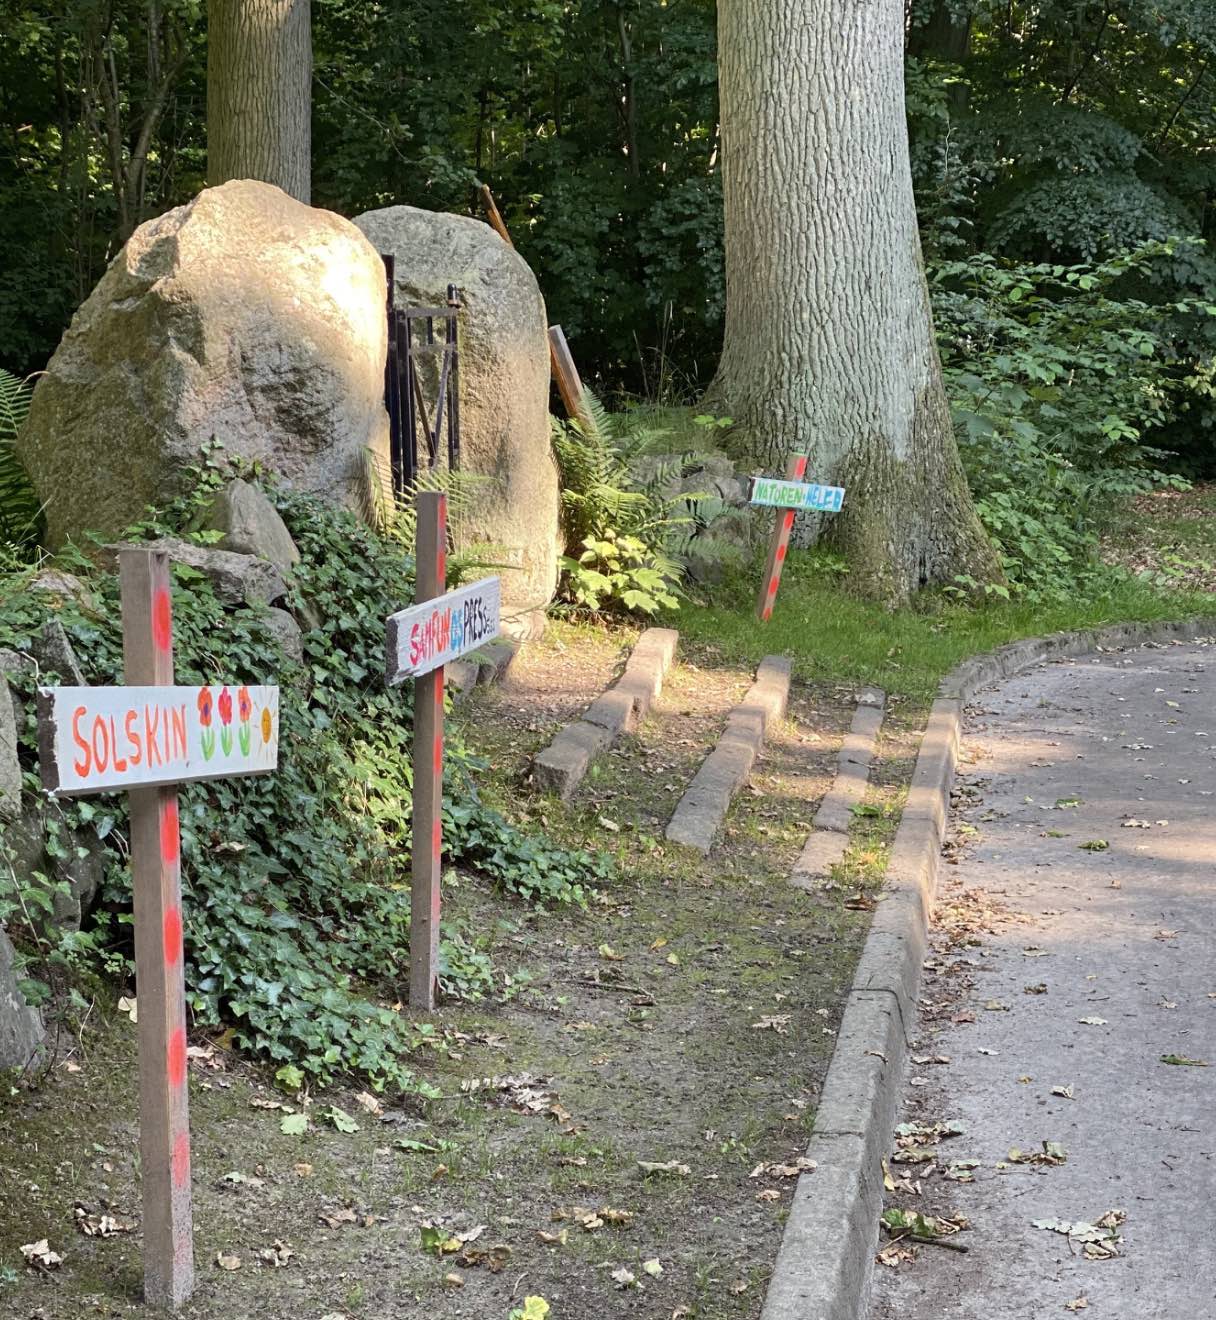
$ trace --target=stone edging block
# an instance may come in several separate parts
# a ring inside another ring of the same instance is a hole
[[[532,765],[534,778],[538,785],[567,799],[574,793],[596,755],[622,733],[631,732],[640,724],[661,692],[664,677],[674,658],[678,641],[678,631],[670,629],[651,628],[645,630],[634,647],[620,679],[592,702],[581,718],[560,731],[549,745],[534,757]]]
[[[817,1166],[800,1177],[760,1320],[861,1320],[866,1315],[883,1191],[881,1165],[891,1138],[908,1039],[913,1023],[958,750],[964,705],[978,690],[1035,665],[1097,651],[1216,636],[1216,618],[1201,618],[1178,623],[1121,625],[1018,642],[959,664],[942,682],[922,740],[907,801],[894,842],[885,887],[849,993],[807,1152]]]
[[[792,664],[787,658],[770,656],[761,661],[755,680],[743,699],[728,715],[724,730],[717,744],[702,764],[679,802],[666,830],[666,838],[708,854],[734,794],[746,780],[763,744],[768,727],[783,716],[787,705]]]
[[[862,800],[869,782],[869,772],[885,708],[885,693],[876,689],[867,689],[860,694],[858,707],[838,754],[836,773],[831,787],[820,804],[813,821],[813,828],[791,873],[790,883],[810,891],[815,880],[827,874],[831,866],[842,861],[848,846],[848,832],[853,816],[853,810]]]
[[[445,667],[445,684],[455,703],[463,700],[476,686],[487,685],[501,680],[509,669],[519,651],[520,644],[512,639],[500,636],[473,653]]]
[[[847,834],[853,817],[853,808],[861,802],[869,782],[869,771],[884,713],[885,693],[869,693],[871,700],[864,700],[858,705],[849,731],[844,740],[838,756],[837,771],[832,787],[821,803],[814,819],[814,829]]]

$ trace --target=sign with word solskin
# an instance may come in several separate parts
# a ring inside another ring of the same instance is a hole
[[[495,638],[500,630],[501,594],[499,577],[490,577],[403,610],[389,617],[386,622],[386,680],[391,685],[427,674],[458,659]]]
[[[39,718],[43,783],[50,793],[65,796],[267,772],[277,767],[279,720],[279,687],[216,685],[197,687],[160,686],[70,687],[39,688]]]
[[[838,512],[842,509],[845,493],[844,488],[766,477],[757,477],[753,479],[750,502],[754,506],[786,508],[822,512]]]

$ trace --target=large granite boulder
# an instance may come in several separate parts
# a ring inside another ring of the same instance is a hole
[[[16,447],[45,505],[50,538],[56,546],[89,530],[110,537],[139,517],[148,503],[162,503],[180,491],[183,473],[214,437],[228,453],[256,460],[294,485],[353,508],[362,500],[366,449],[387,455],[387,417],[383,408],[383,367],[386,349],[384,270],[377,253],[353,224],[334,214],[306,206],[269,184],[244,179],[206,190],[192,201],[140,226],[78,311],[37,387]]]
[[[449,283],[457,286],[463,304],[459,322],[461,469],[492,479],[485,489],[477,491],[465,520],[470,537],[496,545],[496,558],[511,566],[501,573],[505,616],[541,610],[554,595],[559,549],[559,479],[551,448],[548,413],[550,372],[545,309],[536,278],[524,260],[487,225],[466,217],[400,206],[365,213],[355,220],[379,253],[394,255],[397,305],[442,306]]]

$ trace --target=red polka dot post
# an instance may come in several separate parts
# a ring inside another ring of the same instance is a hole
[[[39,732],[43,785],[52,796],[75,796],[125,789],[129,793],[131,866],[134,898],[140,1077],[140,1150],[145,1301],[171,1311],[187,1302],[194,1285],[187,1043],[177,784],[190,780],[266,773],[277,768],[279,688],[218,683],[205,688],[173,686],[173,635],[169,563],[165,552],[131,549],[120,554],[125,687],[47,687],[39,690]]]
[[[425,491],[417,496],[415,605],[392,615],[386,622],[386,682],[390,687],[412,677],[415,681],[413,756],[412,866],[409,1003],[413,1009],[430,1012],[434,1008],[437,973],[442,861],[442,787],[444,752],[444,666],[492,640],[500,631],[500,580],[494,576],[445,593],[447,530],[445,494]]]
[[[824,513],[838,513],[844,504],[844,488],[803,482],[808,460],[807,454],[795,453],[788,458],[785,479],[753,477],[750,502],[754,506],[776,508],[776,514],[764,576],[757,605],[757,614],[761,621],[767,622],[771,617],[788,549],[796,512],[802,510]]]

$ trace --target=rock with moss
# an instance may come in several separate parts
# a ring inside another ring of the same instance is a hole
[[[37,386],[16,449],[42,500],[52,547],[92,532],[111,537],[183,492],[189,473],[214,438],[231,454],[257,461],[292,485],[348,508],[363,503],[367,449],[387,455],[387,417],[382,404],[386,343],[384,269],[376,251],[349,220],[296,201],[269,184],[243,179],[207,189],[190,202],[139,226],[77,313]]]
[[[190,567],[209,581],[218,599],[226,605],[267,605],[279,600],[286,592],[285,578],[280,568],[268,560],[257,556],[204,546],[175,537],[164,537],[147,543],[120,542],[103,547],[101,557],[103,565],[117,571],[121,551],[132,548],[165,551],[171,562]]]
[[[230,482],[211,501],[197,523],[201,530],[219,531],[223,535],[216,545],[220,549],[265,559],[287,573],[300,559],[300,553],[280,515],[264,492],[256,485],[239,478]]]
[[[45,1031],[40,1013],[27,1003],[19,987],[13,947],[4,931],[0,928],[0,1069],[23,1069],[37,1056],[45,1035]]]
[[[19,707],[6,680],[0,672],[0,821],[11,820],[20,813],[21,805],[22,772],[18,757],[18,737],[17,716]]]

